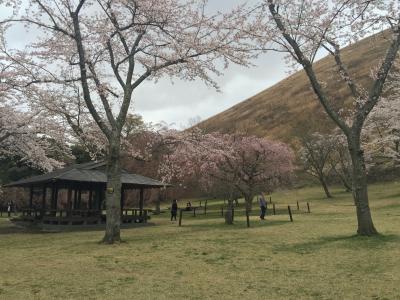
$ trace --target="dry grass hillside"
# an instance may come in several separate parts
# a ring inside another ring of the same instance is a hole
[[[200,123],[200,127],[209,132],[213,131],[232,132],[244,129],[253,134],[287,142],[292,144],[298,134],[307,130],[314,131],[323,131],[330,130],[334,125],[325,113],[311,89],[308,79],[303,71],[299,71],[271,87],[223,112],[216,115]],[[365,87],[369,88],[371,81],[370,76],[371,68],[375,67],[383,57],[386,52],[388,42],[384,35],[380,34],[362,40],[343,49],[343,60],[348,65],[350,73]],[[314,67],[320,79],[327,84],[326,90],[332,102],[338,105],[353,103],[346,85],[336,77],[335,64],[331,57],[325,57],[316,63]]]

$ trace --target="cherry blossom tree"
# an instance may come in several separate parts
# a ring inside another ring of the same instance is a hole
[[[333,198],[329,190],[327,181],[328,181],[329,174],[332,168],[331,166],[332,158],[334,151],[334,147],[332,139],[327,137],[328,136],[316,133],[308,136],[304,136],[301,140],[302,148],[300,152],[301,159],[303,163],[305,171],[309,174],[318,179],[320,183],[323,188],[327,198]]]
[[[329,139],[333,142],[334,149],[332,157],[330,163],[332,170],[342,183],[344,187],[347,192],[352,192],[352,164],[350,154],[348,150],[346,138],[343,134],[334,134],[329,135]]]
[[[389,75],[387,84],[386,84],[383,97],[369,115],[363,130],[363,135],[364,141],[372,159],[372,165],[381,164],[383,163],[386,167],[397,167],[400,161],[400,75],[400,61],[397,59],[392,70]]]
[[[334,0],[329,2],[320,0],[265,0],[261,2],[261,12],[258,19],[260,32],[255,34],[263,48],[284,52],[288,54],[287,59],[303,68],[320,103],[328,115],[332,119],[345,135],[352,162],[352,173],[353,195],[356,206],[358,225],[357,234],[369,236],[377,233],[372,218],[369,204],[364,153],[361,143],[361,131],[370,112],[379,102],[386,79],[396,57],[400,43],[399,20],[399,2],[392,0],[387,1],[379,0],[374,1],[354,0]],[[355,41],[363,36],[386,29],[385,33],[389,38],[388,49],[381,62],[373,72],[372,82],[363,87],[352,75],[346,63],[342,58],[342,46]],[[314,67],[314,63],[320,51],[325,51],[334,59],[339,80],[347,86],[354,101],[352,106],[348,108],[334,101],[335,97],[327,93],[325,85],[330,83],[320,81]]]
[[[121,189],[120,172],[121,133],[136,89],[146,80],[156,80],[166,76],[189,80],[200,79],[213,87],[217,87],[212,75],[221,75],[221,69],[225,68],[231,63],[247,65],[253,56],[249,51],[253,48],[249,39],[252,29],[247,27],[249,12],[244,6],[240,6],[230,12],[211,15],[206,13],[206,1],[150,0],[29,0],[26,8],[21,6],[21,1],[13,0],[0,0],[2,6],[11,6],[14,10],[13,15],[1,21],[0,33],[4,33],[15,24],[23,24],[40,32],[34,41],[23,51],[7,51],[13,59],[18,61],[31,77],[31,81],[25,86],[40,84],[50,90],[69,89],[69,84],[76,82],[80,85],[84,102],[92,118],[107,140],[107,221],[103,243],[112,243],[120,241],[120,193]]]
[[[55,120],[47,115],[44,111],[35,109],[29,100],[39,97],[33,90],[28,93],[21,91],[13,78],[19,74],[13,62],[6,60],[0,53],[0,157],[18,160],[20,163],[25,164],[42,171],[50,171],[63,165],[63,160],[70,157],[68,146],[66,145],[65,132],[64,128],[58,124]]]
[[[191,134],[191,138],[186,137],[176,147],[173,153],[165,157],[165,162],[161,170],[168,181],[174,178],[179,181],[185,178],[196,178],[205,191],[211,191],[217,185],[225,185],[229,191],[228,206],[225,217],[227,225],[232,223],[232,211],[234,194],[240,193],[245,199],[247,212],[251,210],[252,202],[255,195],[290,180],[290,176],[293,169],[292,161],[294,157],[288,146],[281,143],[272,142],[263,138],[258,138],[253,136],[233,135],[217,133],[203,134],[199,131]]]
[[[300,156],[306,172],[318,179],[322,186],[328,199],[333,197],[329,191],[328,184],[329,179],[335,175],[336,179],[339,179],[347,191],[351,191],[351,160],[347,145],[346,138],[341,134],[325,134],[316,133],[305,135],[301,138],[302,147],[300,151]]]
[[[26,164],[43,171],[50,171],[63,165],[63,160],[70,156],[64,143],[64,139],[60,131],[55,130],[54,124],[50,124],[50,122],[45,122],[37,115],[21,112],[9,107],[0,105],[0,156],[18,159],[21,163]]]

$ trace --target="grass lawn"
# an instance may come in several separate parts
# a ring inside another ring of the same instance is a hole
[[[294,223],[289,222],[287,214],[267,217],[266,221],[260,222],[255,215],[251,219],[251,228],[246,228],[245,219],[238,211],[235,215],[235,226],[226,226],[218,213],[219,202],[209,203],[209,215],[194,217],[188,214],[184,215],[182,227],[178,227],[176,222],[170,222],[167,214],[151,218],[155,226],[125,229],[121,232],[125,242],[120,245],[106,246],[98,244],[103,235],[102,231],[51,233],[27,232],[13,227],[6,218],[0,218],[0,299],[184,299],[400,299],[400,183],[370,185],[371,204],[375,225],[382,235],[374,238],[354,237],[356,226],[355,211],[350,195],[338,189],[333,190],[335,198],[331,200],[322,199],[323,191],[318,187],[275,193],[273,199],[279,208],[284,208],[286,204],[291,204],[294,210]],[[311,214],[297,212],[295,206],[298,199],[304,212],[306,201],[311,203]]]

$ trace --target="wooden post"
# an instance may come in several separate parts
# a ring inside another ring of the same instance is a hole
[[[76,188],[74,190],[74,199],[73,206],[73,210],[77,209],[77,200],[78,202],[77,198],[77,194],[78,192]]]
[[[57,210],[58,204],[58,187],[56,184],[55,189],[54,200],[54,204],[52,205],[54,205],[53,209]]]
[[[268,197],[270,198],[269,201],[270,199],[270,203],[272,203],[272,196]]]
[[[79,187],[78,194],[78,209],[81,209],[81,203],[82,195],[82,191],[81,187]]]
[[[142,222],[147,223],[147,210],[144,210],[144,221]]]
[[[42,212],[44,213],[45,208],[46,204],[46,193],[47,191],[46,186],[43,186],[42,193]]]
[[[202,205],[202,201],[200,199],[200,208]]]
[[[290,204],[288,207],[288,211],[291,223],[292,221],[293,223],[293,219]]]
[[[56,210],[57,206],[58,190],[58,188],[56,184],[57,183],[53,183],[51,189],[52,190],[51,194],[51,198],[50,209],[52,210]]]
[[[309,214],[310,212],[310,206],[308,202],[307,203],[307,210]]]
[[[234,208],[232,206],[232,223],[234,220]]]
[[[67,199],[67,211],[70,211],[72,207],[72,201],[71,203],[72,197],[72,192],[71,188],[68,188]],[[68,213],[67,214],[68,216]]]
[[[246,215],[247,227],[250,227],[249,212],[246,208]]]
[[[33,204],[33,186],[30,187],[30,192],[29,205],[29,209],[32,210]]]
[[[91,210],[93,207],[92,199],[93,197],[93,190],[91,186],[89,192],[88,208]]]
[[[184,210],[180,209],[179,218],[179,226],[181,226],[182,221],[182,217],[183,211]]]
[[[193,207],[193,216],[196,217],[196,207]]]
[[[50,206],[50,210],[53,210],[54,209],[55,195],[55,191],[56,187],[54,183],[53,183],[51,187],[51,193]]]
[[[221,210],[221,216],[224,216],[224,207],[222,205]]]
[[[273,203],[273,215],[276,215],[275,203]]]
[[[209,200],[205,200],[204,212],[205,216],[207,212],[207,201]]]
[[[125,200],[124,195],[124,190],[121,186],[120,204],[121,216],[122,218],[123,213],[123,209]]]
[[[97,210],[101,211],[102,197],[102,190],[101,186],[98,186],[96,189],[95,196],[95,200],[96,204],[95,206]]]
[[[266,203],[266,208],[265,215],[268,215],[268,212],[267,214],[268,210],[268,203]]]
[[[297,210],[300,210],[299,203],[297,200]]]
[[[143,213],[144,199],[144,189],[142,188],[141,187],[140,192],[139,208],[140,210],[139,214],[141,217]]]

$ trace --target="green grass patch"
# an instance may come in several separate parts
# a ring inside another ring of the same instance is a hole
[[[190,212],[184,212],[181,228],[177,222],[170,222],[168,212],[151,218],[155,226],[122,229],[123,244],[108,246],[97,243],[103,236],[103,231],[92,231],[53,233],[33,232],[14,227],[6,218],[0,218],[0,299],[237,299],[399,299],[400,265],[400,183],[384,183],[370,186],[370,194],[372,211],[375,224],[381,235],[369,238],[355,236],[356,226],[355,209],[350,194],[342,192],[341,188],[333,188],[333,200],[324,199],[322,190],[318,187],[308,187],[301,189],[274,193],[271,198],[276,204],[278,215],[272,216],[269,208],[266,221],[259,221],[257,206],[251,215],[251,227],[247,228],[243,211],[240,206],[235,213],[235,225],[227,226],[220,214],[221,200],[208,200],[208,215],[199,214],[194,218]],[[287,204],[292,206],[294,222],[290,223],[287,213]],[[306,214],[306,202],[310,202],[311,214]],[[197,200],[192,200],[193,205],[198,205]],[[298,212],[296,201],[301,205]]]

